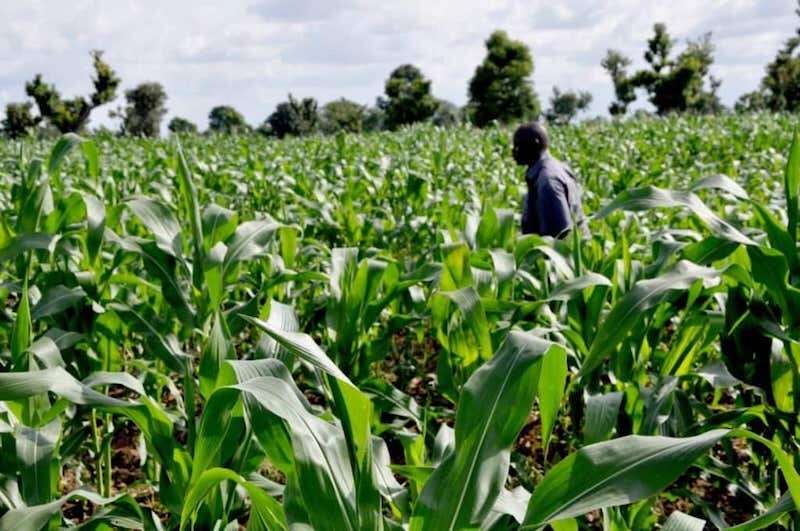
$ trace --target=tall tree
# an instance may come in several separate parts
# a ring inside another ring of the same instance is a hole
[[[751,110],[766,109],[776,112],[782,111],[797,112],[800,108],[800,26],[795,36],[787,40],[783,47],[779,50],[774,60],[767,65],[765,75],[758,90],[746,94],[739,98],[736,107],[740,110]],[[796,12],[800,17],[800,0],[798,0]]]
[[[326,133],[335,133],[340,131],[356,133],[361,132],[363,128],[364,118],[366,110],[364,106],[344,98],[325,103],[322,109],[321,124],[321,129]]]
[[[636,99],[635,87],[631,81],[626,68],[631,65],[631,60],[615,50],[608,50],[607,54],[601,64],[611,77],[615,92],[616,100],[610,104],[609,111],[613,116],[624,115],[627,111],[628,106]]]
[[[305,98],[299,101],[289,94],[288,101],[278,104],[274,112],[266,119],[272,134],[280,138],[282,138],[288,135],[295,136],[303,136],[313,133],[316,129],[319,121],[317,103],[314,98]]]
[[[636,99],[635,88],[642,88],[647,92],[651,103],[655,106],[657,112],[662,115],[674,112],[712,113],[720,111],[722,107],[717,92],[721,83],[710,74],[714,50],[710,34],[706,34],[699,39],[688,41],[686,48],[674,59],[671,54],[675,43],[663,23],[654,24],[654,35],[648,41],[644,57],[650,68],[640,70],[629,76],[626,69],[631,64],[631,60],[614,50],[609,50],[601,64],[608,72],[614,85],[617,101],[613,102],[609,110],[613,114],[625,114],[629,104]]]
[[[62,133],[79,131],[84,129],[89,120],[90,114],[94,109],[111,101],[116,97],[116,93],[120,80],[114,71],[102,58],[102,51],[95,50],[91,52],[95,74],[93,78],[94,92],[88,97],[79,96],[69,99],[62,99],[61,95],[54,85],[45,83],[41,74],[37,74],[34,79],[26,84],[26,92],[36,103],[41,118],[45,119]]]
[[[473,122],[479,126],[484,126],[495,120],[504,123],[535,118],[540,114],[540,105],[531,80],[534,68],[532,56],[529,49],[523,42],[510,39],[506,32],[498,30],[493,33],[486,42],[487,54],[483,61],[476,69],[474,75],[469,84],[469,107]]]
[[[197,133],[198,129],[197,125],[189,120],[181,117],[175,117],[170,120],[168,126],[168,130],[172,133]]]
[[[212,108],[209,114],[209,131],[216,133],[239,134],[247,132],[249,127],[244,118],[237,110],[230,106],[223,105]]]
[[[438,105],[431,92],[431,83],[415,65],[406,64],[398,67],[391,73],[385,84],[385,91],[386,99],[379,99],[379,105],[385,112],[385,126],[392,130],[400,126],[426,120],[432,116],[436,110]]]
[[[589,92],[583,91],[579,92],[571,91],[562,92],[558,87],[553,87],[553,93],[550,100],[550,107],[546,113],[548,121],[556,123],[565,124],[571,121],[582,111],[586,110],[592,102],[592,96]]]
[[[156,82],[147,82],[125,92],[125,97],[127,101],[127,105],[121,112],[117,113],[123,120],[122,129],[123,134],[135,136],[154,137],[159,136],[162,119],[167,111],[165,105],[167,96],[162,85]]]
[[[40,120],[32,114],[32,105],[30,102],[12,103],[7,103],[5,110],[5,116],[0,123],[0,131],[6,136],[13,139],[24,137],[31,133]]]

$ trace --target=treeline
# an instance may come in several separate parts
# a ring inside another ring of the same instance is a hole
[[[520,41],[512,39],[503,31],[495,31],[486,42],[486,54],[468,84],[469,103],[463,107],[435,98],[430,81],[418,67],[410,64],[401,65],[392,71],[385,83],[384,92],[371,107],[342,98],[320,106],[314,98],[295,98],[292,94],[257,126],[251,126],[233,106],[225,105],[216,106],[209,112],[207,133],[240,134],[254,132],[279,138],[324,133],[393,130],[408,124],[427,121],[442,126],[470,123],[480,127],[495,123],[510,123],[544,117],[550,122],[568,123],[590,106],[593,96],[587,92],[563,91],[555,87],[544,113],[532,81],[534,62],[529,48]],[[615,98],[608,111],[615,117],[624,116],[641,95],[645,95],[659,115],[674,113],[716,113],[725,110],[717,93],[722,82],[709,73],[714,61],[714,47],[709,33],[689,42],[676,54],[676,43],[663,23],[654,24],[653,36],[647,41],[644,56],[646,67],[634,72],[629,71],[632,61],[617,50],[608,50],[601,63],[613,82]],[[13,138],[49,131],[56,133],[83,131],[87,128],[91,111],[116,99],[120,80],[98,50],[90,53],[94,64],[93,91],[90,95],[64,99],[54,85],[46,83],[39,73],[24,86],[29,101],[7,104],[0,129],[6,136]],[[741,96],[734,106],[735,111],[800,111],[800,27],[795,36],[788,40],[769,64],[758,89]],[[159,82],[147,82],[124,92],[125,104],[109,113],[121,122],[117,131],[121,135],[158,137],[166,111],[167,94]],[[174,117],[167,126],[171,133],[198,133],[199,127],[186,118]]]

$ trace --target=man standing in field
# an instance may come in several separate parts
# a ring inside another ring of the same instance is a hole
[[[586,233],[585,218],[581,203],[582,190],[570,168],[549,154],[549,138],[543,126],[535,122],[518,127],[513,138],[513,156],[518,165],[527,165],[526,178],[528,192],[523,198],[522,229],[523,234],[536,234],[562,238],[568,234],[575,224],[582,232]]]

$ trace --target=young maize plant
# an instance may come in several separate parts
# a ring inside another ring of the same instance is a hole
[[[553,130],[555,154],[568,160],[582,177],[592,236],[557,239],[518,235],[516,214],[524,182],[511,163],[507,130],[416,127],[396,133],[273,141],[261,137],[184,137],[167,141],[65,135],[53,144],[28,140],[0,146],[0,530],[83,529],[448,530],[607,530],[800,529],[800,476],[796,464],[800,439],[800,256],[797,245],[800,145],[789,116],[729,116],[589,123]]]

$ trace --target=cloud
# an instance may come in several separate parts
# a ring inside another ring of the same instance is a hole
[[[204,125],[212,105],[232,103],[253,123],[260,123],[289,92],[301,97],[314,96],[323,102],[343,96],[367,104],[373,103],[390,71],[401,63],[416,63],[432,79],[435,95],[462,105],[467,99],[467,82],[485,53],[484,42],[493,29],[502,28],[531,47],[535,62],[534,83],[545,102],[554,86],[590,91],[594,94],[593,113],[604,113],[613,95],[612,86],[599,63],[608,48],[618,49],[635,60],[634,68],[643,65],[642,54],[654,22],[663,21],[680,42],[711,30],[716,49],[715,75],[723,79],[721,94],[728,105],[740,94],[757,86],[766,64],[798,25],[792,2],[749,0],[708,0],[701,5],[694,0],[570,0],[548,3],[525,0],[409,0],[380,3],[368,0],[230,0],[224,4],[211,0],[145,0],[134,2],[101,2],[97,0],[74,0],[68,4],[42,1],[0,3],[0,105],[24,98],[24,83],[39,71],[67,96],[90,92],[90,49],[105,49],[107,59],[123,78],[124,89],[149,80],[160,81],[168,91],[170,115],[183,115]],[[102,108],[93,119],[96,124],[110,122]]]

